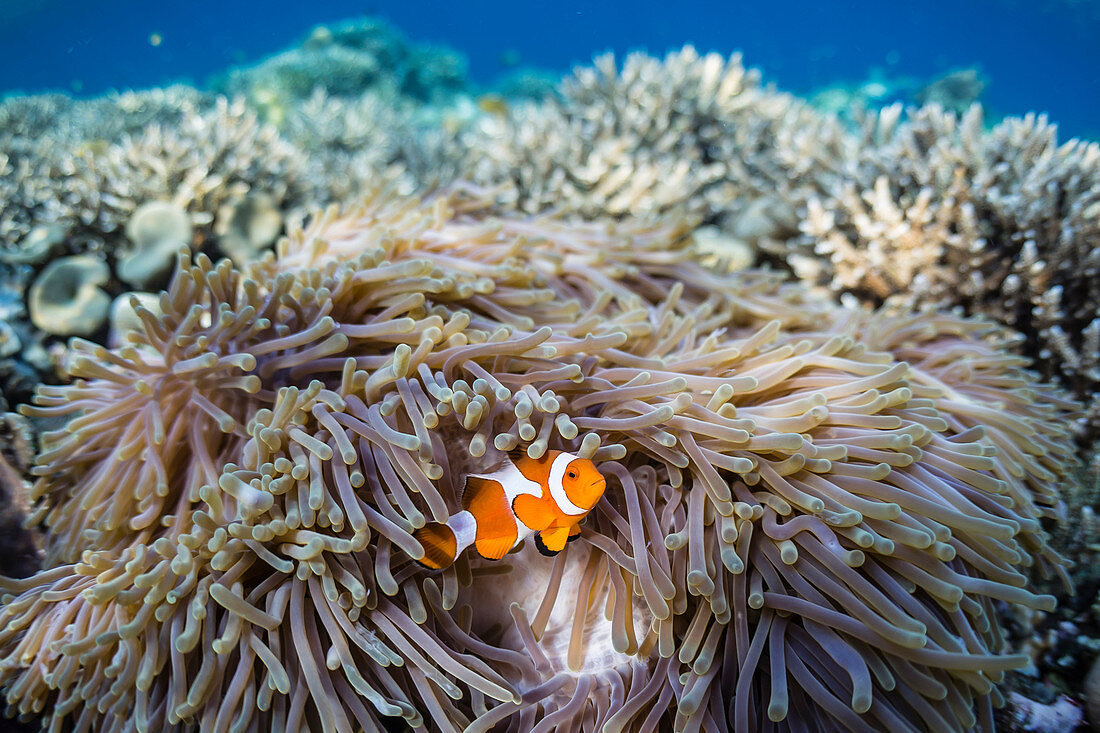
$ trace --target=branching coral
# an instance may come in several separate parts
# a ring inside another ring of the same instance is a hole
[[[1058,144],[1055,127],[1040,116],[1005,120],[986,133],[978,106],[960,118],[932,106],[902,116],[900,107],[887,108],[864,119],[861,145],[838,177],[824,176],[821,196],[810,198],[802,242],[792,252],[779,248],[800,276],[867,299],[962,307],[968,312],[987,315],[1027,335],[1023,351],[1034,358],[1045,377],[1055,377],[1084,400],[1093,399],[1088,419],[1095,432],[1099,405],[1095,402],[1100,348],[1100,258],[1100,146],[1076,140]]]
[[[855,730],[987,727],[996,681],[1024,659],[1001,652],[994,599],[1049,609],[1054,599],[1027,590],[1029,568],[1058,571],[1039,522],[1054,503],[1072,451],[1063,421],[1070,410],[971,323],[942,315],[901,318],[841,313],[764,273],[718,274],[696,262],[684,227],[485,218],[482,202],[457,194],[421,202],[378,196],[343,217],[326,211],[247,271],[184,256],[157,316],[136,305],[144,327],[117,351],[81,344],[71,386],[43,388],[29,413],[69,419],[38,458],[37,515],[48,525],[47,568],[27,581],[5,580],[0,675],[11,709],[98,730],[378,729],[390,718],[434,729],[592,730],[838,728]],[[457,509],[462,475],[516,447],[569,449],[596,460],[609,486],[578,541],[554,561],[524,549],[499,565],[462,558],[435,575],[410,562],[423,553],[410,532]],[[542,601],[521,586],[546,576]]]
[[[281,212],[292,213],[308,199],[319,199],[308,172],[305,154],[279,136],[274,128],[260,124],[255,114],[240,103],[223,99],[209,104],[197,96],[166,90],[161,93],[129,94],[103,100],[50,105],[0,104],[0,120],[10,116],[16,133],[41,116],[55,119],[49,133],[29,138],[0,131],[0,260],[29,265],[16,274],[24,290],[28,280],[44,286],[44,273],[38,272],[51,256],[76,255],[94,271],[109,269],[103,283],[111,296],[119,294],[119,280],[140,287],[158,288],[166,284],[179,246],[217,250],[213,219],[222,207],[235,208],[245,196],[262,196]],[[51,318],[48,334],[88,334],[96,332],[105,317],[105,310],[93,326]],[[15,361],[24,370],[30,362],[40,378],[57,379],[50,368],[25,350]],[[223,252],[235,250],[238,240],[229,235]],[[11,319],[20,327],[26,326],[26,317],[16,312]],[[112,138],[91,137],[99,132],[116,136]]]
[[[285,211],[301,205],[304,195],[313,193],[306,175],[306,162],[301,152],[281,138],[273,127],[259,124],[256,115],[241,103],[219,99],[207,108],[185,99],[175,99],[179,119],[164,125],[154,123],[112,139],[40,139],[30,150],[7,149],[0,144],[0,168],[12,188],[0,216],[0,233],[5,249],[17,249],[34,225],[56,224],[64,229],[70,249],[98,248],[117,243],[128,220],[138,207],[151,200],[169,200],[186,209],[208,238],[213,216],[224,202],[250,192],[264,192],[274,197]]]
[[[293,206],[302,192],[304,162],[298,151],[280,139],[273,127],[259,124],[254,114],[241,104],[220,99],[210,112],[188,114],[178,127],[147,126],[141,134],[101,150],[85,149],[61,164],[66,186],[58,189],[57,208],[70,212],[75,224],[107,233],[121,228],[137,206],[150,199],[170,199],[190,211],[196,223],[209,223],[219,206],[230,198],[252,191],[265,191],[284,204]]]
[[[592,216],[634,216],[672,211],[710,218],[731,216],[766,193],[780,205],[796,180],[779,164],[775,152],[777,138],[811,134],[824,120],[793,97],[760,87],[758,73],[744,69],[738,55],[726,59],[714,53],[701,57],[689,46],[660,60],[632,53],[618,70],[613,55],[598,58],[593,67],[581,67],[562,82],[560,98],[514,106],[505,117],[487,117],[461,140],[468,152],[462,176],[486,185],[508,182],[515,186],[508,203],[524,211],[537,212],[550,209]],[[791,227],[790,216],[779,216],[775,227],[779,233]],[[814,144],[827,149],[829,135],[819,134]]]
[[[398,179],[403,189],[410,192],[428,181],[454,179],[457,163],[447,157],[449,136],[443,130],[460,126],[471,113],[460,105],[437,107],[416,104],[406,99],[371,91],[355,96],[335,96],[318,87],[308,98],[297,103],[288,111],[280,128],[284,136],[306,154],[319,182],[323,182],[328,201],[355,201],[383,175]]]
[[[933,104],[904,114],[899,105],[857,116],[852,126],[760,85],[758,74],[744,70],[738,57],[700,56],[689,47],[660,60],[635,53],[618,69],[612,56],[601,57],[562,81],[559,98],[513,106],[505,115],[487,116],[460,136],[461,175],[486,186],[506,186],[500,203],[529,212],[552,210],[602,217],[679,211],[720,228],[760,258],[789,269],[804,280],[875,305],[888,298],[909,305],[961,306],[967,313],[987,315],[1026,334],[1024,349],[1047,378],[1056,378],[1083,400],[1095,399],[1100,348],[1099,293],[1100,150],[1095,143],[1057,141],[1055,128],[1040,116],[1005,120],[986,132],[979,106],[959,117]],[[1088,419],[1095,432],[1099,407],[1094,401]]]
[[[175,86],[168,88],[108,95],[97,99],[75,100],[58,94],[7,98],[0,102],[0,205],[0,244],[6,254],[24,249],[30,232],[37,226],[57,225],[66,233],[75,220],[87,218],[58,205],[57,179],[63,178],[63,171],[74,167],[65,160],[83,151],[87,153],[100,152],[128,137],[140,136],[146,126],[177,127],[187,115],[198,114],[210,108],[210,101],[191,87]]]

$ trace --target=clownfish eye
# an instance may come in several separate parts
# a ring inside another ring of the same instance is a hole
[[[571,479],[577,479],[577,472],[572,470],[568,472],[567,476]]]

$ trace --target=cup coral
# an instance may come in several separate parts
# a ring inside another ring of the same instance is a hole
[[[1004,653],[994,601],[1051,609],[1054,599],[1027,590],[1030,571],[1058,572],[1062,560],[1047,547],[1040,519],[1050,513],[1073,455],[1065,420],[1076,406],[1033,378],[994,341],[997,329],[951,316],[841,312],[764,272],[718,273],[699,264],[684,226],[486,217],[481,200],[459,192],[420,202],[377,195],[344,216],[326,210],[247,270],[184,255],[157,314],[134,304],[143,326],[115,351],[78,342],[73,385],[42,388],[28,413],[68,419],[37,460],[37,517],[48,525],[46,569],[29,580],[1,580],[0,679],[11,711],[81,730],[378,730],[395,723],[437,730],[853,730],[987,729],[998,680],[1025,659]],[[518,447],[535,457],[550,449],[567,449],[597,462],[608,488],[574,544],[552,561],[524,548],[497,564],[467,557],[437,574],[421,569],[413,529],[457,512],[462,475]]]

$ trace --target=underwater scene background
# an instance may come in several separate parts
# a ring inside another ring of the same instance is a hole
[[[1100,4],[1087,2],[691,3],[72,3],[0,1],[0,693],[6,701],[0,730],[175,731],[1066,731],[1100,729],[1100,47]]]
[[[293,43],[307,27],[364,14],[378,15],[398,27],[413,40],[446,45],[461,54],[472,85],[490,86],[520,66],[560,74],[600,53],[641,50],[658,55],[691,42],[699,51],[743,52],[747,63],[764,71],[769,82],[805,97],[830,87],[875,83],[886,87],[874,101],[908,100],[923,86],[952,71],[975,69],[985,85],[980,98],[993,115],[1048,112],[1066,137],[1087,136],[1096,139],[1100,134],[1100,7],[1084,0],[970,0],[966,2],[884,3],[838,2],[683,2],[672,6],[660,1],[544,3],[351,2],[344,0],[315,4],[284,1],[227,4],[206,0],[188,3],[73,3],[57,0],[0,3],[0,90],[58,90],[86,95],[179,82],[204,84],[231,66],[252,63]]]

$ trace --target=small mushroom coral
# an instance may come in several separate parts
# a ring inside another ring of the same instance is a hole
[[[716,274],[693,260],[681,227],[481,218],[475,201],[442,196],[424,203],[379,196],[343,216],[323,212],[246,270],[184,257],[156,316],[138,305],[143,327],[116,351],[78,343],[73,385],[43,388],[28,413],[69,419],[36,461],[36,517],[48,526],[46,569],[30,580],[1,580],[0,680],[12,712],[45,712],[53,726],[103,730],[376,730],[392,724],[447,730],[825,730],[988,729],[998,680],[1026,659],[1004,654],[995,601],[1050,610],[1054,599],[1028,590],[1030,568],[1057,574],[1062,560],[1049,549],[1039,520],[1052,511],[1073,453],[1066,422],[1078,408],[1035,379],[973,323],[948,316],[855,315],[833,309],[763,273]],[[607,486],[573,542],[552,562],[527,546],[493,564],[464,553],[442,571],[424,570],[416,529],[460,513],[463,481],[518,448],[535,460],[557,449],[594,462]],[[541,564],[551,564],[541,601],[491,599]]]
[[[103,261],[92,255],[76,255],[57,259],[47,265],[35,280],[29,291],[28,307],[33,325],[47,333],[60,336],[87,336],[99,330],[107,320],[111,299],[102,288],[110,281],[110,271]]]
[[[174,265],[177,253],[181,247],[190,247],[193,229],[189,215],[183,207],[167,201],[149,201],[136,209],[126,224],[126,234],[131,247],[119,253],[117,267],[119,278],[132,285],[140,287],[162,284]]]
[[[226,203],[219,209],[214,231],[218,238],[218,247],[238,265],[242,266],[259,256],[262,251],[272,245],[283,229],[283,216],[272,196],[264,193],[250,193]]]

